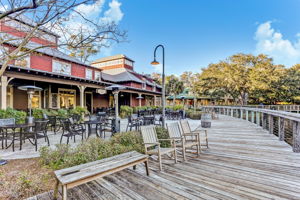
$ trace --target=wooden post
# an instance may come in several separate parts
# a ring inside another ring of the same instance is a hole
[[[246,121],[250,120],[249,119],[249,113],[247,109],[246,111]]]
[[[141,93],[137,94],[139,95],[138,102],[139,100],[139,107],[141,107],[141,100],[142,94]]]
[[[256,123],[259,127],[260,125],[260,113],[258,112],[256,112]]]
[[[299,122],[295,121],[293,123],[293,151],[296,152],[300,152],[300,126]]]
[[[233,117],[233,109],[231,107],[230,111],[231,109],[231,117]]]
[[[243,109],[240,109],[240,118],[243,119]]]
[[[281,117],[279,117],[278,120],[278,136],[280,141],[284,141],[285,133],[285,119]]]
[[[1,106],[0,108],[2,109],[6,109],[7,107],[7,84],[8,86],[7,76],[1,76],[0,79],[1,79],[0,82],[1,80],[0,85],[1,83],[0,90],[0,100],[1,100],[0,102]]]
[[[254,111],[251,111],[251,122],[254,123]]]
[[[273,116],[271,115],[269,115],[269,133],[272,134],[273,134],[274,127],[273,120]]]
[[[267,115],[263,113],[262,114],[262,125],[263,129],[266,129],[267,127]]]
[[[80,107],[85,107],[84,102],[84,94],[85,86],[79,85],[81,86],[77,86],[79,87],[80,95]]]

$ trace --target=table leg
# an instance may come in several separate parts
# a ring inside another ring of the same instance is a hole
[[[149,169],[148,164],[148,160],[147,160],[143,163],[145,164],[146,172],[147,176],[149,176]]]

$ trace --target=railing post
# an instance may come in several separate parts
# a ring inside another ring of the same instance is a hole
[[[273,116],[271,115],[269,115],[269,133],[272,134],[273,134],[274,127],[273,120]]]
[[[254,111],[251,111],[251,122],[254,123]]]
[[[233,117],[233,109],[231,107],[231,117]]]
[[[299,122],[295,121],[293,123],[293,151],[296,152],[300,152],[300,126]]]
[[[284,141],[285,133],[285,119],[281,117],[279,117],[278,122],[278,136],[280,141]]]
[[[256,123],[259,127],[260,125],[260,113],[258,112],[256,112]]]
[[[243,119],[243,109],[240,109],[240,118]]]
[[[264,113],[262,113],[262,125],[263,129],[266,129],[267,127],[267,115]]]
[[[250,120],[249,119],[249,113],[247,109],[246,111],[246,121]]]

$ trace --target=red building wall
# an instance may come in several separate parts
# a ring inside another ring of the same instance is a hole
[[[0,28],[1,32],[5,32],[17,37],[21,37],[24,38],[27,34],[24,32],[19,31],[11,27],[4,25],[3,22],[0,24]],[[51,42],[40,38],[34,37],[29,40],[31,41],[39,44],[46,45],[51,45],[49,46],[53,48],[57,48],[57,47],[56,43]]]
[[[45,55],[34,53],[35,54],[31,54],[31,58],[30,63],[31,68],[37,69],[45,71],[52,72],[52,57]]]
[[[81,65],[73,63],[72,62],[71,71],[71,75],[74,76],[78,77],[85,78],[85,67]]]

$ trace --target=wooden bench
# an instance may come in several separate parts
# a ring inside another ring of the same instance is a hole
[[[147,176],[149,176],[148,161],[148,156],[134,151],[131,152],[125,153],[108,158],[88,163],[83,164],[76,166],[64,169],[58,170],[54,172],[56,176],[57,180],[54,192],[54,199],[57,199],[58,189],[59,184],[63,185],[62,186],[62,196],[63,200],[67,200],[67,190],[74,187],[108,175],[122,170],[131,167],[135,168],[137,164],[144,163],[145,165]]]

